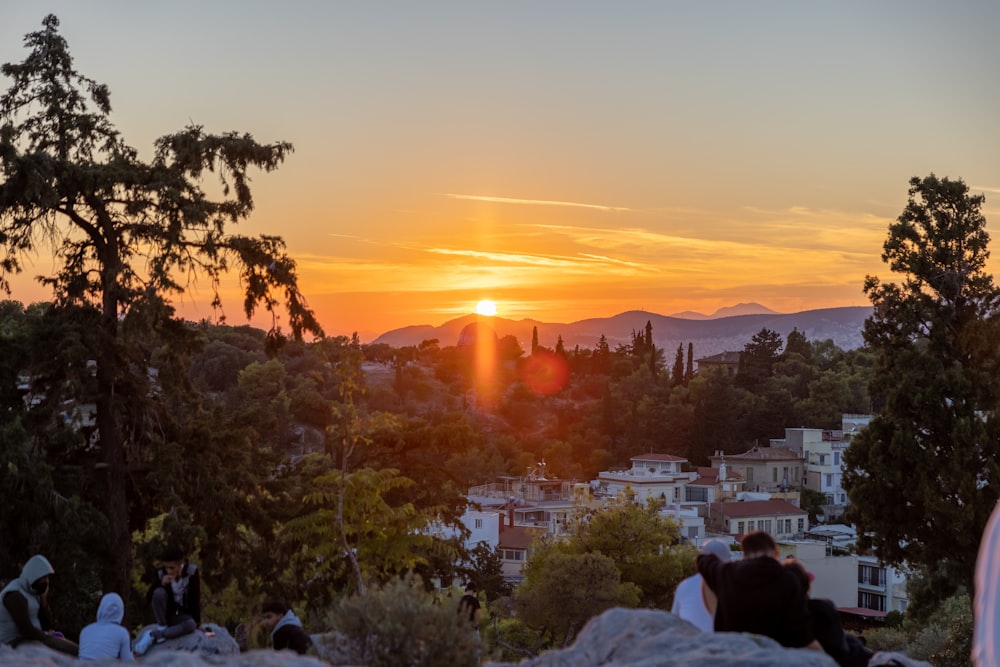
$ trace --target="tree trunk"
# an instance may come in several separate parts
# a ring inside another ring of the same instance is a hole
[[[116,591],[126,596],[130,590],[132,554],[129,522],[125,452],[116,404],[116,378],[119,366],[118,344],[117,254],[112,247],[112,261],[104,261],[103,282],[101,335],[97,356],[97,375],[98,391],[96,415],[102,459],[106,465],[107,495],[108,547],[111,553],[111,567],[105,571],[104,591]]]

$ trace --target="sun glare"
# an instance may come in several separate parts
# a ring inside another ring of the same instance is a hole
[[[475,307],[475,312],[480,315],[489,316],[494,316],[496,313],[496,305],[494,301],[488,300],[480,300]]]

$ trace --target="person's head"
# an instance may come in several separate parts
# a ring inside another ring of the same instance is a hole
[[[474,594],[477,592],[478,588],[476,583],[470,580],[465,587],[465,592],[468,593]]]
[[[29,588],[31,592],[36,595],[40,596],[46,593],[48,589],[50,581],[50,576],[54,573],[54,569],[46,558],[41,555],[34,555],[25,564],[22,569],[21,578],[22,586]]]
[[[754,531],[744,535],[741,541],[743,549],[744,558],[752,558],[762,556],[767,556],[775,558],[779,558],[779,553],[777,545],[774,540],[767,532],[761,531]]]
[[[271,601],[266,603],[262,607],[262,619],[264,624],[269,631],[273,630],[278,621],[289,611],[289,607],[284,603],[276,601]]]
[[[183,551],[176,547],[169,547],[162,552],[160,559],[161,566],[165,573],[175,579],[179,578],[185,560],[185,556]]]
[[[702,545],[702,552],[708,554],[714,554],[723,562],[729,562],[732,556],[731,551],[727,544],[721,540],[717,539],[712,539]]]
[[[794,573],[799,582],[802,591],[808,594],[814,577],[801,563],[793,558],[787,558],[783,563],[784,566]]]

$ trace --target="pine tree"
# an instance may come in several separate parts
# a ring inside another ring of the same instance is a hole
[[[127,459],[142,450],[137,431],[124,426],[129,400],[144,400],[130,389],[134,376],[147,371],[123,355],[123,327],[135,313],[144,311],[162,325],[173,316],[164,301],[201,274],[217,289],[221,275],[231,266],[237,267],[245,290],[244,308],[248,316],[261,306],[273,314],[272,338],[280,338],[276,309],[283,293],[293,334],[321,330],[298,290],[294,262],[285,255],[282,239],[270,235],[253,238],[229,234],[229,228],[247,217],[254,208],[248,181],[250,169],[275,170],[293,149],[288,143],[260,144],[246,134],[211,135],[194,125],[156,140],[151,162],[142,162],[136,149],[127,144],[110,119],[109,88],[76,72],[56,16],[48,15],[41,30],[27,35],[24,42],[30,54],[21,64],[4,64],[0,71],[13,82],[0,101],[0,287],[9,291],[9,275],[21,271],[24,257],[51,250],[57,264],[54,274],[43,278],[60,303],[89,305],[100,310],[100,339],[93,354],[97,362],[96,420],[107,483],[109,547],[116,560],[106,590],[128,590],[130,572]],[[220,199],[214,200],[202,189],[202,178],[209,172],[219,179]]]
[[[988,241],[982,209],[983,195],[970,195],[966,183],[932,176],[910,180],[908,203],[896,222],[890,225],[882,258],[902,282],[883,282],[869,275],[864,287],[875,308],[864,329],[865,340],[877,357],[871,391],[882,398],[882,409],[854,439],[846,453],[843,485],[850,497],[849,519],[857,523],[860,547],[873,547],[880,560],[897,565],[905,563],[922,571],[943,599],[960,585],[972,591],[975,562],[981,533],[1000,492],[1000,424],[997,411],[1000,358],[996,344],[998,291],[985,267]]]

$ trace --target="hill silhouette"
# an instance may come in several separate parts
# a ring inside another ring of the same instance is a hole
[[[561,335],[566,349],[595,347],[603,334],[611,347],[632,342],[632,331],[643,332],[647,321],[652,324],[654,344],[665,350],[668,362],[678,345],[693,344],[695,357],[703,357],[729,350],[741,350],[754,334],[767,327],[785,337],[796,328],[812,341],[831,339],[841,349],[854,349],[863,346],[862,330],[864,322],[872,313],[870,305],[804,311],[788,314],[773,312],[701,319],[661,315],[645,311],[627,311],[611,317],[586,319],[568,323],[549,323],[531,319],[514,320],[471,314],[451,320],[439,326],[422,325],[405,327],[384,333],[373,341],[399,347],[419,344],[425,340],[437,339],[441,346],[455,345],[462,329],[471,322],[486,320],[500,336],[514,335],[525,349],[529,349],[533,328],[537,327],[539,344],[552,349]]]

